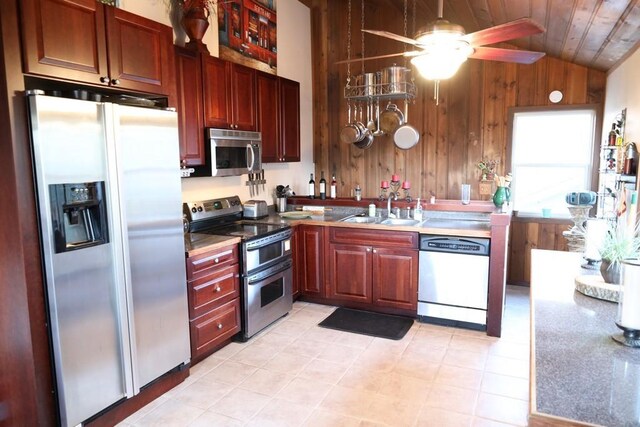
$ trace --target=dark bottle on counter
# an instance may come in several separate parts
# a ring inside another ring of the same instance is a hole
[[[616,144],[617,137],[616,128],[616,123],[612,124],[612,128],[608,136],[608,145],[611,146],[615,146]]]
[[[311,173],[310,176],[309,184],[308,189],[308,197],[311,199],[315,198],[315,182],[313,177],[313,173]]]
[[[332,174],[332,180],[330,186],[330,197],[331,199],[335,199],[336,197],[336,192],[337,182],[334,174],[333,176]]]
[[[321,171],[321,178],[319,182],[319,191],[320,199],[326,199],[326,181],[324,175],[324,171]]]

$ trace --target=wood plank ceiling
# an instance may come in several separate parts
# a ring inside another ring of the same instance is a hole
[[[452,22],[463,26],[468,34],[473,32],[523,17],[530,17],[547,29],[545,33],[538,35],[511,41],[509,43],[520,48],[544,52],[548,55],[598,70],[607,71],[635,50],[640,41],[640,0],[444,0],[444,18]],[[416,29],[437,18],[437,0],[416,0]],[[403,0],[388,0],[388,4],[403,9]],[[412,19],[413,0],[408,0],[409,20]],[[402,25],[400,21],[397,33],[402,34]],[[310,4],[311,0],[300,0],[306,4]]]

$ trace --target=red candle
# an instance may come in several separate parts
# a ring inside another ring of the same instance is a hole
[[[392,182],[398,182],[399,180],[399,176],[394,174],[393,176],[392,174],[392,179],[391,177]]]
[[[388,181],[383,181],[385,180],[381,181],[381,187],[382,189],[386,189],[389,188],[389,184]]]
[[[410,189],[410,182],[408,181],[403,181],[402,186],[403,189]]]

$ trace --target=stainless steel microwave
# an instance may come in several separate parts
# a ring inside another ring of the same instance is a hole
[[[207,128],[205,146],[205,165],[196,167],[192,176],[237,176],[245,174],[259,172],[262,168],[261,156],[262,150],[260,132]]]

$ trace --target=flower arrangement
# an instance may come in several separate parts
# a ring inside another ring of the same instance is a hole
[[[482,160],[476,165],[481,171],[482,175],[480,180],[490,180],[494,179],[495,170],[498,164],[499,164],[499,160]]]
[[[512,175],[513,174],[509,173],[508,174],[503,176],[495,174],[494,176],[494,180],[496,184],[496,186],[501,187],[509,187],[512,180]]]

